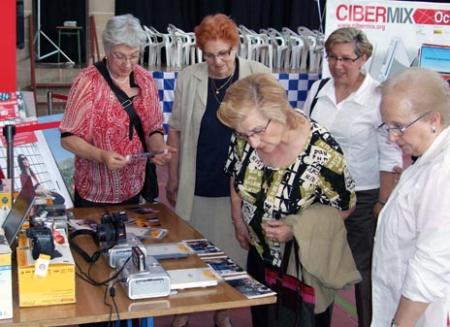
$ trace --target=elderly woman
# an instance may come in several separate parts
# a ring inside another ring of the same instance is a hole
[[[373,47],[361,30],[354,28],[341,28],[330,34],[325,43],[328,65],[332,79],[319,81],[312,86],[304,106],[305,113],[330,131],[342,148],[351,174],[355,178],[357,200],[356,209],[345,222],[348,234],[348,241],[363,280],[355,286],[355,294],[359,327],[369,327],[371,319],[371,259],[376,221],[376,216],[381,208],[385,204],[394,185],[395,177],[394,168],[402,166],[401,151],[394,145],[388,143],[386,133],[376,128],[381,124],[379,105],[381,97],[378,88],[378,84],[362,67],[371,56]]]
[[[216,113],[228,87],[237,80],[253,73],[270,71],[261,64],[240,58],[236,56],[239,45],[239,34],[235,23],[223,13],[205,17],[195,29],[197,46],[202,50],[205,62],[186,67],[178,76],[172,113],[169,122],[168,144],[179,150],[169,164],[169,179],[167,185],[167,198],[175,206],[177,214],[188,221],[204,235],[217,245],[241,265],[245,262],[245,253],[235,241],[233,228],[229,220],[230,205],[229,178],[223,171],[232,130],[219,122]]]
[[[405,153],[419,157],[417,161],[403,172],[397,185],[380,214],[376,234],[372,275],[373,279],[373,327],[389,326],[410,327],[445,327],[448,323],[450,308],[450,203],[450,91],[447,83],[436,73],[425,69],[411,68],[388,80],[382,87],[381,111],[384,129],[388,132],[390,141],[395,142]]]
[[[143,145],[139,137],[135,124],[130,121],[129,115],[115,95],[106,79],[100,72],[102,68],[114,85],[126,95],[142,125],[147,149],[153,152],[160,152],[165,148],[162,129],[163,117],[156,88],[150,73],[138,65],[139,56],[146,37],[138,19],[129,14],[114,17],[109,20],[102,35],[103,43],[106,56],[102,61],[83,70],[75,79],[70,92],[64,116],[60,126],[62,146],[76,155],[74,180],[75,188],[75,207],[124,204],[138,204],[144,181],[146,157],[135,155],[143,152]],[[160,153],[151,160],[158,164],[162,164],[170,158],[170,152]]]
[[[328,132],[316,123],[311,121],[298,111],[291,108],[284,89],[271,74],[255,74],[233,84],[228,91],[218,113],[219,120],[236,131],[237,138],[233,138],[226,167],[227,171],[231,176],[232,220],[238,232],[237,237],[242,246],[250,246],[247,268],[249,273],[258,280],[264,283],[264,270],[266,266],[279,266],[281,261],[281,252],[282,244],[294,238],[292,228],[286,221],[287,216],[298,214],[315,202],[330,205],[340,210],[341,218],[347,218],[355,201],[354,185],[348,170],[340,147]],[[254,307],[252,311],[253,315],[253,326],[267,326],[268,322],[267,312],[262,308]],[[316,326],[330,326],[332,299],[327,305],[324,313],[317,315]]]

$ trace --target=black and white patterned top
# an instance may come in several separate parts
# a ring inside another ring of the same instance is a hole
[[[259,157],[257,153],[246,141],[233,136],[231,140],[225,171],[234,178],[234,188],[242,199],[242,216],[248,227],[252,244],[267,263],[277,266],[281,264],[281,243],[266,239],[262,231],[261,224],[271,219],[282,219],[289,215],[298,213],[314,203],[319,203],[332,206],[345,211],[356,204],[355,184],[349,172],[341,148],[326,129],[312,121],[310,124],[312,133],[309,141],[304,151],[298,155],[296,161],[286,168],[272,169],[266,166]]]

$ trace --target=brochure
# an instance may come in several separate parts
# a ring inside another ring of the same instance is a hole
[[[222,251],[216,246],[213,243],[206,239],[194,239],[192,240],[186,240],[182,241],[192,250],[192,252],[200,256],[209,256],[213,255],[215,256],[224,254],[224,252]]]
[[[249,299],[258,298],[268,296],[276,295],[276,293],[266,286],[260,283],[248,275],[243,276],[237,276],[224,279],[229,285],[233,287]]]
[[[246,272],[229,257],[227,256],[219,256],[217,257],[202,257],[202,260],[218,274],[222,277],[225,278],[229,276],[246,275]]]

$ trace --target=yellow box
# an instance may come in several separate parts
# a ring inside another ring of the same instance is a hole
[[[2,226],[11,208],[11,180],[9,179],[4,179],[1,181],[0,190],[0,226]]]
[[[3,231],[0,226],[0,319],[8,319],[13,317],[12,283],[11,258],[11,251],[9,246],[4,236]]]
[[[75,291],[75,265],[64,230],[62,229],[57,231],[64,236],[64,244],[58,244],[55,241],[55,248],[62,255],[49,261],[46,277],[41,277],[36,275],[35,266],[35,261],[32,257],[31,248],[22,245],[29,243],[23,240],[24,235],[20,235],[19,244],[17,251],[17,267],[19,291],[19,306],[24,307],[48,305],[65,304],[76,302]]]

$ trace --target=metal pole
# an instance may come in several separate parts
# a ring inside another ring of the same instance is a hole
[[[14,189],[14,136],[16,132],[16,126],[14,125],[8,124],[3,127],[3,135],[5,138],[7,145],[7,176],[11,181],[11,199],[13,199]]]

